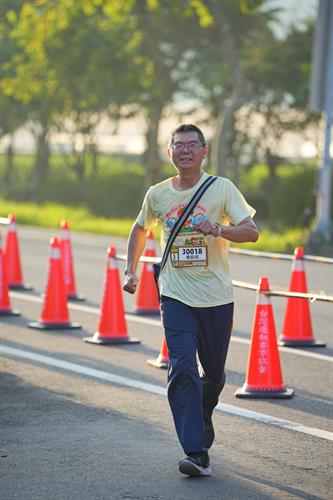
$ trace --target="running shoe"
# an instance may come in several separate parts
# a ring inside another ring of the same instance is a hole
[[[212,469],[210,465],[210,461],[207,451],[202,453],[188,453],[186,457],[179,461],[178,465],[179,471],[183,474],[190,476],[210,476],[212,473]]]

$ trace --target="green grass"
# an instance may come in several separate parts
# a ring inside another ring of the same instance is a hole
[[[111,235],[114,236],[127,237],[134,221],[133,219],[110,219],[103,217],[97,217],[84,207],[71,207],[64,205],[50,203],[41,205],[30,203],[14,202],[0,199],[0,216],[5,217],[10,213],[15,214],[18,224],[37,226],[49,228],[59,228],[61,220],[65,219],[69,222],[71,230]],[[275,252],[288,253],[292,253],[297,246],[304,246],[307,236],[307,232],[301,228],[293,228],[285,230],[283,233],[275,233],[268,229],[262,228],[258,242],[235,245],[241,248],[248,249]],[[159,239],[160,233],[159,226],[154,231],[155,239]]]
[[[0,199],[0,216],[5,217],[10,213],[15,214],[18,224],[29,225],[50,228],[59,228],[62,220],[68,220],[71,229],[77,231],[85,231],[95,233],[112,235],[116,236],[127,237],[133,223],[133,219],[109,219],[102,217],[96,217],[90,211],[83,207],[71,207],[63,205],[50,203],[46,204],[38,205],[31,203],[26,203],[7,201]]]
[[[289,254],[293,253],[294,249],[299,246],[305,246],[309,232],[303,228],[299,228],[290,228],[281,233],[277,233],[265,228],[261,230],[259,240],[255,243],[248,243],[233,245],[242,248],[252,250],[265,251],[270,252],[289,253]]]

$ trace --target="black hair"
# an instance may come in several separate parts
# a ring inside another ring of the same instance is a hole
[[[206,141],[203,133],[196,125],[192,124],[185,124],[185,123],[176,127],[171,133],[169,142],[169,146],[170,148],[173,144],[174,138],[177,133],[190,132],[196,132],[198,135],[199,139],[203,146],[206,146]]]

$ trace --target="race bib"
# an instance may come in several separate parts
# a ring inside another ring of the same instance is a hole
[[[200,245],[190,244],[177,244],[173,246],[170,251],[171,262],[173,267],[206,267],[208,264],[208,258],[207,245],[204,241]]]

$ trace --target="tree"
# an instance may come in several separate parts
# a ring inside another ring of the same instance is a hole
[[[0,138],[8,135],[7,159],[2,186],[4,193],[8,192],[11,184],[13,169],[13,152],[12,135],[19,126],[23,125],[27,118],[25,109],[21,102],[17,100],[14,96],[7,95],[0,89]],[[2,57],[4,61],[9,61],[15,51],[15,46],[9,37],[10,27],[10,18],[18,12],[21,6],[22,2],[16,1],[10,3],[10,11],[8,2],[3,2],[0,6],[0,43],[2,50]],[[0,81],[3,74],[3,70],[1,67],[0,74]],[[8,15],[8,11],[12,13]]]
[[[253,54],[259,62],[256,69],[250,66],[246,69],[249,80],[253,82],[254,92],[250,103],[243,117],[250,123],[256,122],[256,127],[244,126],[237,133],[243,137],[243,142],[252,144],[252,163],[260,158],[266,162],[269,168],[270,179],[267,188],[272,189],[275,183],[275,171],[277,166],[281,161],[281,141],[286,133],[293,132],[306,136],[309,127],[318,125],[319,115],[309,111],[307,104],[309,89],[311,58],[311,52],[313,33],[313,22],[308,21],[304,26],[292,26],[283,39],[276,38],[269,30],[261,31],[256,44],[256,50]]]
[[[8,60],[5,66],[7,70],[2,83],[5,92],[9,95],[16,95],[29,109],[29,116],[32,121],[32,129],[36,137],[37,148],[35,173],[33,189],[35,191],[48,173],[48,140],[51,129],[64,127],[66,117],[70,119],[72,131],[83,138],[84,148],[76,156],[74,167],[79,179],[84,177],[84,157],[86,149],[94,150],[93,131],[102,113],[115,114],[117,109],[132,101],[136,81],[132,58],[128,57],[135,46],[135,35],[128,27],[128,20],[126,15],[132,8],[132,2],[93,1],[79,0],[74,4],[66,0],[60,0],[51,4],[45,0],[39,0],[38,2],[22,1],[18,12],[8,11],[11,24],[10,39],[15,45],[15,57]]]
[[[54,31],[54,27],[60,20],[55,18],[47,8],[47,3],[43,0],[37,2],[30,2],[26,1],[16,2],[16,10],[12,9],[11,2],[5,2],[4,13],[10,28],[8,35],[8,42],[11,48],[7,53],[6,58],[1,66],[1,77],[0,90],[9,97],[13,97],[24,105],[29,122],[36,141],[36,157],[34,174],[31,180],[31,191],[32,197],[47,175],[49,164],[49,146],[48,142],[50,130],[57,114],[61,113],[63,106],[61,88],[49,60],[46,56],[43,43],[46,37],[50,37]]]
[[[307,91],[309,76],[312,30],[311,23],[297,28],[293,27],[284,39],[277,38],[271,27],[271,21],[276,19],[277,9],[262,9],[263,1],[202,0],[196,3],[198,16],[201,23],[201,41],[195,45],[195,63],[188,74],[194,85],[188,84],[187,93],[197,98],[209,111],[209,119],[214,121],[215,135],[212,146],[212,162],[220,175],[227,175],[237,181],[239,177],[240,162],[250,165],[260,157],[268,163],[273,177],[278,159],[280,140],[290,130],[304,131],[309,123],[316,123],[317,117],[307,111]]]
[[[87,156],[97,165],[96,129],[102,116],[109,116],[113,121],[142,112],[145,118],[146,150],[144,156],[146,171],[146,187],[159,179],[160,164],[158,139],[160,123],[170,105],[184,98],[193,98],[206,112],[207,120],[215,131],[213,145],[213,164],[219,174],[232,176],[239,164],[239,157],[259,152],[265,155],[273,175],[278,145],[273,143],[290,127],[304,127],[312,118],[304,109],[309,62],[308,55],[310,32],[294,30],[285,40],[277,40],[268,23],[275,12],[262,11],[263,0],[172,0],[165,2],[158,0],[61,0],[52,3],[45,0],[2,0],[0,7],[3,20],[0,24],[0,37],[5,49],[0,71],[0,93],[22,105],[36,138],[37,149],[33,193],[39,188],[48,172],[49,138],[52,130],[63,130],[73,137],[75,157],[71,165],[82,185],[85,177]],[[253,136],[252,121],[255,113],[262,117],[263,131]],[[80,139],[81,147],[76,147]]]
[[[132,105],[136,80],[131,57],[131,52],[136,43],[133,39],[133,34],[128,28],[128,18],[125,14],[132,3],[119,2],[115,5],[111,2],[106,2],[79,0],[75,5],[66,3],[60,7],[67,21],[59,26],[50,42],[46,41],[46,51],[61,84],[65,102],[64,112],[57,126],[65,128],[67,133],[73,137],[73,148],[76,157],[73,168],[81,182],[85,175],[85,157],[91,153],[96,168],[97,155],[95,130],[102,116],[119,117],[123,115],[122,108]],[[82,142],[80,149],[76,149],[77,138]],[[126,10],[121,10],[122,3]]]
[[[143,108],[146,120],[146,148],[144,159],[147,168],[145,183],[146,188],[158,180],[161,162],[159,156],[159,146],[158,141],[160,121],[166,109],[174,100],[176,95],[180,88],[188,79],[188,72],[192,62],[195,45],[193,41],[197,39],[200,28],[198,16],[193,15],[193,1],[187,0],[180,2],[175,0],[168,2],[145,0],[136,0],[134,10],[141,41],[136,50],[135,60],[141,63],[139,75],[139,98],[138,102]]]
[[[242,0],[238,2],[233,2],[229,0],[201,0],[202,5],[204,5],[210,17],[210,22],[206,24],[208,30],[207,34],[210,38],[210,43],[213,39],[216,50],[215,60],[219,57],[223,61],[220,84],[212,102],[216,108],[214,113],[216,117],[216,129],[213,147],[212,161],[219,175],[226,175],[228,158],[230,157],[230,143],[236,112],[250,100],[253,90],[251,82],[246,76],[244,69],[245,60],[244,49],[255,32],[261,28],[267,21],[267,15],[257,9],[263,4],[263,0]],[[207,88],[204,74],[200,82]],[[211,79],[207,82],[209,89]]]
[[[7,136],[8,138],[8,144],[6,152],[6,163],[2,186],[5,194],[9,192],[10,190],[13,174],[13,152],[14,154],[12,137],[17,128],[24,124],[26,120],[26,111],[23,105],[13,98],[0,93],[0,138]]]

